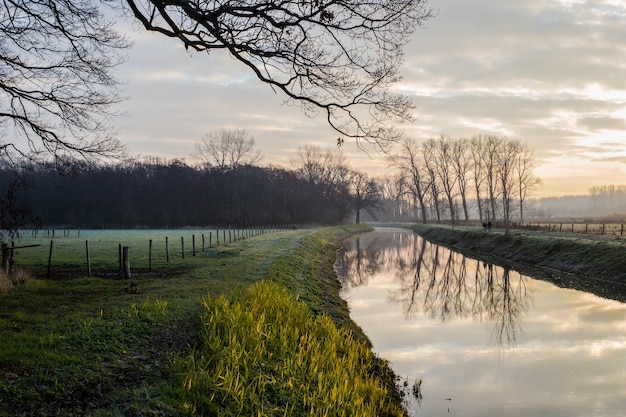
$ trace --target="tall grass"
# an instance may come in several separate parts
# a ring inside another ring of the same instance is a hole
[[[188,393],[187,407],[190,412],[202,415],[241,416],[404,416],[404,410],[388,401],[388,394],[379,381],[371,376],[378,360],[364,342],[357,341],[347,329],[337,327],[326,315],[314,316],[304,304],[277,284],[265,281],[254,285],[236,295],[203,299],[202,344],[186,357],[178,357],[175,366],[181,371],[183,385]]]
[[[0,270],[0,292],[7,292],[11,290],[15,285],[24,284],[30,281],[32,278],[31,274],[27,271],[19,269],[14,271],[10,274],[6,274],[4,271]]]

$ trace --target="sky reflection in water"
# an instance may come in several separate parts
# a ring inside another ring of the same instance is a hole
[[[409,395],[409,410],[412,416],[585,416],[626,416],[626,305],[582,292],[559,288],[551,284],[522,275],[518,272],[482,263],[428,242],[411,232],[397,229],[379,229],[374,232],[348,241],[338,255],[336,268],[343,285],[343,295],[349,302],[352,317],[365,331],[380,356],[390,361],[397,374],[412,383],[422,377],[421,404]]]

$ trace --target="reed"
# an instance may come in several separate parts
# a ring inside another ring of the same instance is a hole
[[[275,283],[263,281],[231,296],[208,297],[203,300],[204,312],[202,316],[202,344],[185,357],[177,357],[175,367],[181,372],[182,383],[188,394],[187,408],[203,415],[237,416],[242,415],[267,416],[401,416],[405,412],[397,405],[387,401],[389,393],[371,373],[378,361],[366,344],[355,339],[349,330],[338,326],[326,315],[313,315],[304,303]]]
[[[0,271],[0,292],[7,292],[11,290],[15,285],[23,284],[28,282],[32,280],[32,275],[27,271],[20,269],[18,269],[7,275],[4,271]]]

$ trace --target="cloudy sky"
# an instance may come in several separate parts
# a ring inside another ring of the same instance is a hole
[[[534,150],[537,167],[535,173],[544,180],[536,196],[583,194],[593,185],[626,184],[626,0],[529,0],[522,2],[495,0],[429,0],[438,14],[415,33],[407,48],[402,73],[405,79],[395,87],[413,98],[416,107],[416,122],[403,126],[407,135],[419,140],[445,135],[470,137],[479,134],[495,134],[525,141]],[[258,147],[264,154],[263,163],[287,166],[300,145],[313,144],[332,149],[338,135],[327,125],[323,117],[310,119],[297,108],[283,105],[283,97],[255,79],[245,68],[223,53],[188,54],[178,42],[136,28],[128,33],[135,43],[128,60],[120,69],[119,76],[125,83],[124,92],[131,98],[123,105],[130,115],[118,121],[120,136],[134,154],[184,158],[191,162],[195,142],[207,132],[220,128],[245,127],[254,137]],[[385,158],[372,149],[367,153],[358,150],[355,144],[346,142],[343,147],[351,166],[375,176],[382,175],[387,169]]]

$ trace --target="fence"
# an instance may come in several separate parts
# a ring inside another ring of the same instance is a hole
[[[571,233],[606,235],[623,236],[625,223],[599,222],[531,222],[515,226],[522,229],[552,232]]]
[[[174,268],[184,262],[186,258],[193,258],[200,254],[263,234],[284,230],[288,227],[261,227],[244,229],[224,228],[189,230],[91,230],[63,229],[61,234],[54,229],[40,230],[20,230],[18,246],[14,243],[10,246],[6,243],[2,245],[2,269],[8,273],[15,265],[20,268],[38,272],[48,278],[61,274],[67,274],[91,277],[95,272],[100,276],[131,277],[131,267],[143,273]]]

